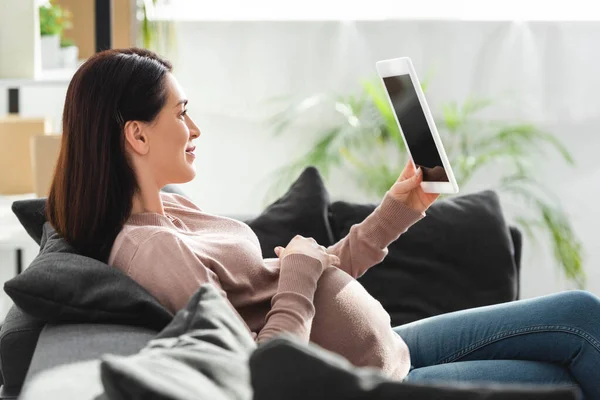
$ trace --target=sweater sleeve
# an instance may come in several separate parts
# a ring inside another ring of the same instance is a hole
[[[388,253],[387,247],[411,226],[426,215],[412,209],[392,197],[388,192],[375,210],[362,222],[351,227],[347,236],[328,248],[328,253],[337,255],[340,259],[340,268],[355,278],[362,276],[368,269],[382,261]]]
[[[271,308],[266,317],[266,323],[257,338],[257,342],[262,342],[284,332],[292,334],[302,341],[308,344],[313,319],[315,314],[315,308],[313,302],[318,281],[323,271],[323,266],[320,260],[301,254],[292,254],[282,258],[278,287],[276,292],[271,301]]]
[[[184,308],[191,297],[199,288],[202,284],[207,283],[214,285],[223,296],[227,297],[221,286],[218,278],[214,272],[205,266],[192,250],[175,235],[162,231],[154,234],[139,245],[128,266],[127,274],[155,297],[168,309],[174,313]]]

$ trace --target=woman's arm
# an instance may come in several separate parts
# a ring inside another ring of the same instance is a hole
[[[325,269],[330,266],[339,265],[340,260],[337,256],[328,254],[325,247],[321,246],[312,238],[307,238],[297,235],[289,243],[285,248],[278,246],[275,250],[276,255],[280,258],[280,271],[277,291],[272,300],[272,307],[266,318],[266,325],[261,331],[258,337],[259,342],[266,340],[282,332],[292,333],[305,343],[309,342],[313,318],[315,314],[315,308],[313,303],[318,281]]]
[[[271,308],[266,317],[266,323],[257,338],[257,342],[263,342],[283,332],[291,333],[303,342],[308,343],[313,319],[315,314],[315,309],[313,302],[318,280],[322,274],[324,268],[320,260],[303,254],[292,254],[285,257],[281,260],[279,281],[277,290],[271,301]]]
[[[387,247],[411,226],[425,216],[425,214],[411,209],[402,202],[393,198],[388,191],[384,197],[380,205],[362,222],[351,227],[347,236],[328,248],[328,253],[336,255],[340,258],[340,268],[356,279],[364,274],[368,269],[382,261],[388,253]]]

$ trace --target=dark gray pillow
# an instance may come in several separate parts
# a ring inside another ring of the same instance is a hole
[[[251,352],[256,348],[256,344],[242,321],[229,304],[212,285],[203,285],[192,297],[184,309],[178,312],[173,320],[159,335],[137,354],[127,357],[111,355],[104,356],[101,365],[101,377],[106,393],[111,400],[173,400],[177,399],[244,400],[252,400],[248,362]]]
[[[497,194],[491,190],[449,198],[435,202],[427,212],[427,217],[413,226],[395,242],[389,246],[389,253],[382,263],[373,267],[358,279],[371,295],[380,301],[391,317],[393,326],[448,312],[516,300],[518,292],[518,277],[514,254],[515,250],[505,221]],[[345,236],[352,225],[360,222],[375,209],[375,205],[336,202],[331,205],[331,220],[336,239]]]
[[[283,196],[264,210],[259,216],[252,220],[246,222],[256,234],[259,240],[264,258],[275,257],[274,250],[275,246],[286,246],[295,235],[300,235],[313,238],[322,245],[327,246],[333,244],[333,235],[328,221],[329,201],[329,196],[322,179],[317,169],[313,167],[307,167]]]
[[[13,212],[16,216],[31,238],[39,244],[41,243],[43,225],[47,221],[45,212],[47,198],[39,198],[35,199],[21,200],[13,202],[11,207]]]
[[[159,303],[156,299],[137,283],[117,269],[97,260],[77,254],[68,243],[55,232],[49,223],[45,223],[43,233],[40,252],[25,271],[4,284],[4,289],[18,307],[31,316],[47,322],[97,322],[129,324],[159,330],[169,323],[173,315]]]
[[[383,376],[378,369],[355,367],[342,357],[312,344],[306,345],[299,343],[292,338],[283,336],[271,340],[260,346],[251,356],[250,365],[255,400],[302,400],[306,399],[317,400],[343,399],[352,400],[396,400],[400,399],[421,400],[437,399],[456,400],[574,400],[581,398],[579,388],[563,385],[514,385],[485,383],[471,384],[442,382],[423,384],[393,381]]]

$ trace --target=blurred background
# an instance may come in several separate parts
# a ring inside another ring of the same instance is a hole
[[[522,228],[526,236],[522,266],[522,297],[531,297],[580,286],[600,295],[600,246],[596,245],[600,212],[596,206],[600,188],[600,109],[596,96],[600,87],[598,44],[600,40],[600,13],[589,0],[558,3],[539,1],[408,1],[374,0],[366,2],[314,0],[292,3],[263,0],[246,1],[154,0],[0,0],[0,255],[0,280],[4,282],[29,263],[38,251],[9,211],[12,200],[46,195],[60,139],[62,106],[70,77],[83,61],[100,49],[136,46],[151,48],[173,61],[175,74],[189,98],[189,113],[203,131],[197,145],[197,179],[181,187],[199,206],[209,212],[233,215],[256,215],[281,194],[305,165],[316,165],[325,177],[332,200],[377,202],[400,172],[407,159],[403,144],[395,139],[397,132],[375,71],[376,60],[411,56],[464,194],[489,188],[500,193],[506,219]],[[9,310],[8,297],[2,292],[1,314]]]

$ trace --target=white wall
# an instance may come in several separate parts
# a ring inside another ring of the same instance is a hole
[[[527,118],[559,135],[577,158],[578,168],[570,169],[550,158],[539,170],[541,179],[560,196],[585,246],[589,289],[600,295],[600,248],[595,246],[596,228],[600,215],[595,205],[600,189],[600,166],[596,149],[600,148],[600,135],[596,134],[600,119],[597,95],[600,82],[597,66],[600,58],[594,51],[600,38],[600,23],[537,23],[424,21],[316,22],[177,22],[178,41],[174,53],[175,72],[190,99],[189,112],[203,131],[198,143],[197,178],[183,187],[200,206],[211,212],[230,214],[254,214],[263,209],[266,180],[277,167],[301,154],[310,143],[309,139],[323,124],[323,116],[316,115],[299,126],[288,137],[274,138],[267,130],[263,120],[277,109],[266,101],[278,95],[291,95],[298,98],[322,91],[344,92],[355,89],[359,78],[373,76],[375,60],[410,55],[420,76],[431,76],[428,99],[435,113],[441,104],[453,100],[462,101],[467,95],[506,99],[491,117],[504,118]],[[568,287],[554,266],[547,252],[526,242],[522,280],[523,297],[529,297],[554,292]],[[374,200],[359,194],[354,183],[339,171],[327,184],[332,198],[359,201]],[[38,96],[44,110],[59,118],[64,92],[54,89]],[[464,192],[486,188],[485,180],[479,179]],[[0,256],[3,270],[11,270],[10,255]],[[514,210],[507,204],[507,215]]]

